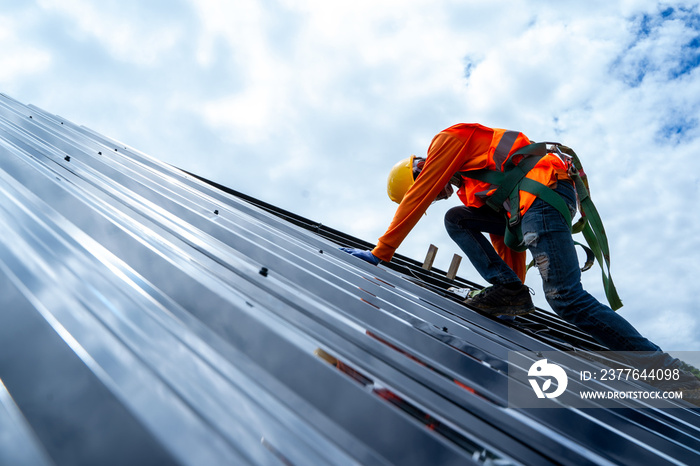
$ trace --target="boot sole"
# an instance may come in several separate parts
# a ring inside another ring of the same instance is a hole
[[[534,312],[537,310],[533,307],[513,308],[484,308],[469,302],[469,300],[465,300],[464,303],[477,309],[481,311],[489,314],[495,316],[517,316],[529,314]]]

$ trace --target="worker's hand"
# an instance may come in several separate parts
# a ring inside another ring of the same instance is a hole
[[[451,184],[447,183],[445,187],[443,189],[438,195],[435,200],[436,201],[447,199],[453,194],[454,190]]]
[[[356,257],[358,257],[373,265],[377,265],[381,262],[380,259],[373,255],[371,251],[352,248],[341,248],[339,249],[350,254]]]

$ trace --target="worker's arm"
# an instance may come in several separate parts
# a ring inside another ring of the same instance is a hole
[[[433,140],[428,151],[425,166],[413,185],[407,192],[399,206],[391,223],[385,234],[379,239],[376,247],[372,251],[373,255],[384,261],[390,261],[395,251],[424,214],[428,207],[432,203],[454,174],[459,171],[481,168],[482,161],[473,156],[487,151],[493,132],[475,124],[460,132],[459,137],[444,131],[439,133]]]

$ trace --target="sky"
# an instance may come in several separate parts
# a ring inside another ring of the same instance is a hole
[[[386,197],[386,176],[394,163],[412,154],[424,156],[433,135],[454,124],[463,122],[521,131],[534,140],[556,140],[575,149],[589,177],[592,197],[605,223],[612,256],[612,275],[625,306],[619,312],[643,334],[666,350],[700,351],[700,6],[698,1],[659,2],[643,0],[564,2],[551,0],[402,0],[338,2],[315,0],[0,0],[0,92],[26,104],[31,104],[103,134],[158,159],[372,243],[385,232],[397,207]],[[457,249],[443,229],[443,212],[460,202],[454,198],[434,204],[397,252],[422,261],[431,243],[439,247],[435,266],[445,271]],[[600,300],[605,300],[598,265],[583,275],[584,287]],[[529,271],[526,283],[535,291],[534,304],[547,310],[537,270]],[[484,283],[465,258],[458,275]]]

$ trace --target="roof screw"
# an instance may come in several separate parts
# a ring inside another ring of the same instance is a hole
[[[268,268],[264,267],[262,267],[259,272],[259,274],[265,277],[269,276],[268,275]]]
[[[98,155],[102,155],[102,152],[100,151],[99,150]]]
[[[115,152],[119,150],[117,148],[116,147],[114,150]]]
[[[66,155],[64,158],[64,160],[69,162],[71,160],[70,156]]]
[[[217,215],[219,215],[219,211],[218,210],[214,210],[214,214]]]
[[[32,119],[34,118],[30,115],[29,118]]]
[[[319,253],[322,254],[323,254],[323,250],[319,250]]]
[[[446,327],[444,327],[442,328],[443,332],[447,333],[448,332],[448,328]]]

